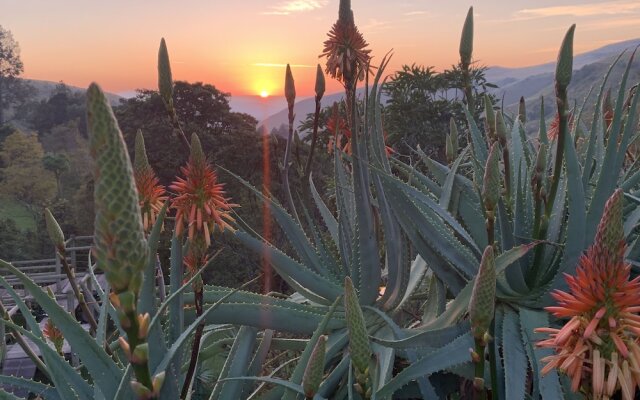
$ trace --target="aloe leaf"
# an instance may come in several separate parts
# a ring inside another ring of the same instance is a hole
[[[156,254],[159,242],[159,236],[163,225],[167,210],[168,202],[165,202],[157,217],[156,221],[147,239],[150,257],[143,273],[143,280],[139,295],[138,308],[140,313],[148,313],[153,314],[155,307],[155,302],[156,282],[155,278],[156,268]]]
[[[418,330],[423,331],[434,330],[444,328],[453,324],[460,320],[468,310],[468,308],[474,283],[474,280],[470,280],[451,302],[447,306],[446,310],[436,319],[420,326]]]
[[[372,351],[376,360],[377,370],[376,378],[374,383],[372,386],[373,390],[378,390],[391,379],[395,361],[395,350],[391,348],[382,346],[376,343],[372,343]],[[386,327],[379,330],[377,333],[381,338],[393,339],[395,337],[390,327]],[[429,397],[423,395],[424,399]],[[435,391],[432,392],[435,396]]]
[[[394,307],[396,311],[400,309],[410,298],[413,293],[420,284],[427,271],[428,267],[426,261],[418,254],[412,263],[411,263],[410,267],[410,271],[408,275],[409,278],[405,288],[404,295],[400,302]]]
[[[176,340],[172,344],[156,368],[153,376],[166,370],[169,365],[177,355],[181,354],[181,348],[190,337],[200,323],[206,319],[221,303],[238,290],[233,290],[210,306],[186,328]]]
[[[69,343],[73,343],[73,348],[82,360],[84,365],[107,398],[113,397],[122,372],[95,341],[68,312],[63,309],[26,275],[12,265],[0,260],[0,264],[14,274],[39,304],[49,315]]]
[[[386,314],[377,308],[366,306],[364,307],[375,313],[385,322],[390,329],[392,334],[390,338],[387,334],[387,338],[374,336],[373,349],[377,346],[381,347],[376,343],[377,339],[382,346],[387,347],[391,350],[395,349],[391,346],[387,346],[382,342],[386,340],[392,342],[396,342],[398,339],[401,340],[406,337],[406,333]],[[426,377],[421,377],[417,379],[417,383],[423,398],[433,398],[437,395],[431,383]],[[394,364],[392,360],[388,365],[389,371],[382,375],[383,370],[382,365],[379,370],[381,379],[379,380],[379,384],[373,386],[377,390],[389,382]],[[417,362],[418,358],[415,349],[407,349],[406,352],[407,360],[411,363]],[[396,354],[392,350],[391,355]]]
[[[234,379],[242,376],[246,374],[251,360],[251,356],[255,347],[257,330],[251,327],[242,326],[239,331],[234,342],[221,373],[218,382],[211,395],[211,398],[230,399],[240,399],[244,382]]]
[[[447,227],[442,224],[441,220],[434,220],[425,214],[425,209],[421,207],[408,196],[397,190],[397,186],[392,185],[393,181],[385,181],[385,190],[390,202],[394,204],[394,212],[404,231],[423,259],[429,260],[429,265],[448,286],[455,292],[459,291],[463,285],[462,276],[469,278],[474,275],[477,265],[472,256],[458,240]],[[457,278],[456,273],[460,274]]]
[[[446,210],[451,211],[452,209],[451,204],[451,200],[453,189],[454,182],[460,165],[463,160],[466,156],[469,147],[466,147],[455,160],[449,172],[448,173],[441,192],[439,200],[439,204]]]
[[[552,355],[554,351],[548,348],[543,348],[535,346],[538,341],[546,339],[545,334],[533,332],[536,328],[549,326],[549,321],[548,314],[543,311],[538,311],[520,307],[519,311],[520,317],[520,321],[523,337],[523,342],[530,347],[530,351],[533,356],[530,363],[535,375],[539,379],[534,379],[533,384],[538,390],[543,399],[549,399],[562,398],[562,391],[557,372],[554,368],[545,375],[540,374],[542,365],[541,360],[545,357]]]
[[[308,228],[311,232],[312,237],[315,244],[317,252],[324,264],[328,266],[330,275],[338,280],[343,279],[345,275],[340,262],[336,260],[335,255],[329,250],[334,246],[336,246],[335,243],[327,243],[327,241],[321,234],[308,208],[304,204],[304,202],[301,198],[300,202],[302,205]]]
[[[626,85],[630,69],[634,58],[632,53],[620,83],[613,119],[611,125],[604,158],[596,186],[586,217],[586,234],[585,238],[588,243],[592,241],[606,201],[610,196],[614,189],[618,181],[620,167],[617,163],[618,153],[617,155],[618,139],[623,120],[623,107]],[[634,100],[637,105],[637,96]],[[626,145],[624,149],[626,152]]]
[[[312,173],[309,177],[309,183],[313,199],[314,199],[316,206],[320,212],[325,225],[330,234],[332,239],[333,239],[334,243],[338,243],[338,222],[325,203],[322,199],[315,186],[313,182],[313,178]]]
[[[327,268],[321,261],[319,256],[307,237],[305,232],[292,216],[272,198],[266,196],[252,185],[237,175],[223,168],[219,168],[232,176],[250,190],[251,192],[268,206],[272,216],[285,233],[289,243],[293,247],[300,258],[302,263],[312,268],[318,273],[323,274],[327,274]]]
[[[444,208],[430,197],[413,187],[392,176],[384,174],[379,174],[386,183],[386,194],[399,192],[405,195],[409,201],[415,202],[416,207],[424,214],[434,219],[438,218],[445,222],[447,226],[451,228],[458,236],[462,238],[469,249],[478,256],[481,252],[473,239],[460,223]],[[471,260],[478,261],[478,257],[475,258],[469,255]],[[388,199],[393,199],[390,195]]]
[[[443,283],[434,275],[432,273],[429,280],[428,295],[427,301],[422,306],[423,311],[422,320],[426,323],[433,321],[444,312],[446,304],[446,289]]]
[[[260,328],[304,334],[312,334],[327,312],[327,307],[303,305],[271,297],[244,292],[230,293],[230,289],[225,288],[205,287],[204,298],[205,304],[217,301],[223,297],[230,296],[227,300],[219,305],[217,309],[206,318],[206,322],[216,324],[227,323],[252,326]],[[341,315],[334,315],[329,323],[329,329],[336,329],[344,327],[344,313],[338,313]],[[188,318],[193,318],[193,311],[186,312]]]
[[[100,346],[104,346],[106,339],[107,332],[108,308],[110,302],[106,294],[102,294],[101,299],[102,303],[100,307],[100,314],[98,320],[98,325],[96,331],[96,341]],[[107,282],[106,291],[110,290]]]
[[[473,341],[471,335],[467,333],[424,357],[403,370],[381,389],[377,391],[376,396],[381,399],[390,398],[394,392],[411,381],[420,377],[429,375],[433,373],[453,367],[470,361],[468,349],[473,346]]]
[[[18,397],[13,394],[9,393],[4,390],[0,388],[0,400],[20,400],[22,399]]]
[[[301,384],[305,369],[313,351],[321,335],[322,335],[326,332],[327,326],[341,299],[342,298],[337,298],[325,316],[320,323],[305,347],[295,368],[290,378],[289,382],[299,385]],[[288,392],[283,398],[284,400],[293,399],[296,397],[291,397],[291,393]]]
[[[501,234],[500,237],[502,249],[513,249],[515,245],[515,239],[513,235],[513,227],[511,221],[510,221],[503,201],[501,200],[498,204],[498,222]],[[523,262],[518,261],[518,267],[506,270],[504,279],[508,282],[509,287],[513,288],[514,292],[526,293],[528,289],[524,276],[523,269]]]
[[[441,188],[436,182],[423,174],[414,167],[412,167],[396,159],[392,159],[391,163],[398,174],[406,179],[406,183],[413,185],[426,194],[432,194],[435,196],[440,196]]]
[[[42,339],[9,320],[5,320],[4,323],[11,328],[15,330],[35,344],[39,348],[46,365],[49,374],[58,392],[63,399],[92,399],[94,391],[90,385],[73,369],[69,363],[65,360]]]
[[[640,206],[638,206],[625,218],[624,225],[624,233],[625,237],[629,236],[632,231],[633,231],[640,221]]]
[[[521,399],[525,397],[525,389],[527,378],[527,359],[521,337],[518,314],[508,309],[504,316],[502,331],[502,350],[504,355],[505,395],[507,399]]]
[[[355,209],[353,193],[353,184],[342,159],[342,152],[337,149],[334,151],[335,185],[335,195],[337,211],[338,229],[338,248],[340,252],[344,267],[346,271],[352,271],[352,256],[353,252],[352,247],[351,240],[354,236],[354,229]]]
[[[318,391],[317,395],[323,396],[329,398],[336,389],[347,373],[351,363],[350,355],[346,354],[329,374],[327,378],[322,382]]]
[[[171,243],[170,274],[170,298],[176,297],[176,301],[169,302],[169,298],[166,299],[166,303],[171,305],[169,312],[169,327],[168,344],[173,344],[181,334],[183,330],[184,321],[182,312],[183,306],[183,301],[181,288],[183,281],[183,259],[182,248],[179,237],[173,236]],[[176,356],[176,366],[180,365],[180,356]],[[160,309],[157,314],[161,314]]]
[[[255,376],[241,376],[237,377],[232,377],[221,379],[220,382],[235,381],[246,381],[244,380],[264,382],[272,384],[281,386],[290,390],[292,390],[299,394],[304,395],[304,391],[303,391],[301,386],[292,383],[288,381],[276,378],[271,377]],[[317,400],[326,400],[326,398],[317,395],[312,399]],[[213,400],[213,397],[209,398]]]
[[[119,384],[115,395],[114,400],[127,400],[133,398],[134,396],[132,392],[130,383],[132,378],[133,370],[129,363],[124,371],[124,372],[121,380]]]
[[[292,259],[285,254],[269,244],[257,239],[243,231],[236,231],[235,235],[244,245],[258,254],[268,254],[269,259],[271,264],[285,281],[295,281],[313,295],[332,301],[342,293],[342,289],[334,281],[327,279],[327,275],[322,275],[308,268],[303,264]]]
[[[44,384],[31,379],[25,379],[20,377],[0,375],[0,383],[5,386],[10,386],[14,388],[22,388],[45,400],[61,400],[60,396],[55,387]]]
[[[564,149],[568,195],[568,219],[566,225],[567,232],[566,237],[563,255],[563,264],[560,272],[565,272],[569,273],[575,268],[586,244],[588,219],[584,217],[586,212],[584,189],[580,175],[580,169],[575,148],[571,140],[567,137],[565,143]],[[560,274],[556,274],[555,279],[555,284],[559,284]],[[553,285],[556,289],[561,286]],[[570,133],[564,132],[568,136]],[[551,271],[552,274],[557,271]]]
[[[465,107],[464,110],[470,132],[473,155],[480,165],[485,165],[488,155],[488,151],[487,146],[479,130],[473,117]]]
[[[403,247],[405,244],[401,232],[401,228],[394,216],[392,207],[386,198],[380,177],[376,174],[372,178],[375,186],[378,208],[384,234],[384,252],[386,260],[387,279],[385,293],[379,301],[386,309],[395,308],[402,300],[406,292],[406,287],[410,277],[410,265],[405,262]]]
[[[434,349],[443,346],[447,344],[456,338],[470,331],[470,326],[468,320],[463,322],[440,329],[436,329],[418,333],[407,337],[407,332],[403,332],[403,337],[396,340],[386,340],[373,336],[371,340],[382,345],[396,349],[407,349],[423,347]]]
[[[30,330],[37,336],[42,339],[44,339],[44,336],[40,327],[40,326],[33,315],[31,311],[24,301],[22,297],[17,294],[13,288],[4,278],[5,277],[0,276],[0,285],[2,285],[12,298],[18,307]],[[5,262],[0,259],[0,265],[3,265]]]
[[[381,279],[381,269],[379,263],[378,243],[375,234],[374,223],[372,211],[368,157],[366,146],[366,137],[355,128],[351,138],[353,151],[352,161],[354,200],[356,214],[355,223],[355,235],[354,239],[357,245],[352,248],[354,259],[352,263],[352,279],[359,290],[359,301],[363,304],[373,304],[378,296],[378,290]]]

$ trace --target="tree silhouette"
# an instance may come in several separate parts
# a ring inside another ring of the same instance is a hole
[[[0,125],[4,125],[4,109],[24,96],[25,86],[16,78],[23,72],[24,68],[23,64],[20,58],[20,49],[18,44],[14,39],[11,31],[4,29],[0,24]]]

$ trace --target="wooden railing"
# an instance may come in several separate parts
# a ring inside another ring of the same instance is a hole
[[[73,293],[68,290],[68,281],[59,257],[47,259],[12,261],[11,263],[31,278],[37,284],[42,287],[48,287],[54,294],[57,300],[67,297],[67,305],[68,311],[72,311],[74,302]],[[91,285],[91,280],[87,279],[88,263],[93,237],[89,236],[71,236],[65,243],[67,260],[75,271],[76,278],[81,286],[86,286],[88,290]],[[25,299],[31,297],[26,292],[17,278],[7,270],[0,267],[0,275]],[[11,315],[16,311],[15,302],[11,296],[4,290],[0,290],[0,300]]]

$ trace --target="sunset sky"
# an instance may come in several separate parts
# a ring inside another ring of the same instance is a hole
[[[83,87],[95,80],[110,92],[120,93],[139,88],[155,88],[157,48],[161,37],[166,38],[172,63],[174,79],[212,83],[221,90],[237,95],[259,94],[262,90],[277,95],[282,93],[284,64],[291,62],[299,96],[312,96],[316,63],[325,61],[318,59],[326,33],[337,18],[338,0],[186,0],[181,2],[165,0],[145,1],[118,0],[102,1],[70,0],[41,1],[33,0],[0,0],[0,25],[12,31],[22,50],[21,56],[25,66],[24,77],[55,81]],[[524,66],[553,61],[564,33],[571,23],[577,23],[575,51],[580,53],[614,42],[640,37],[640,0],[598,1],[572,0],[486,0],[473,2],[454,0],[439,1],[415,0],[352,0],[356,23],[373,50],[374,63],[392,48],[395,54],[389,72],[405,64],[417,63],[443,69],[457,62],[460,30],[469,5],[473,5],[475,12],[475,60],[485,65]],[[331,82],[327,91],[337,91],[338,85]]]

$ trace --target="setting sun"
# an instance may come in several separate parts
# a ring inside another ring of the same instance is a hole
[[[267,98],[269,96],[269,92],[266,90],[262,90],[260,93],[260,97],[265,98]]]

